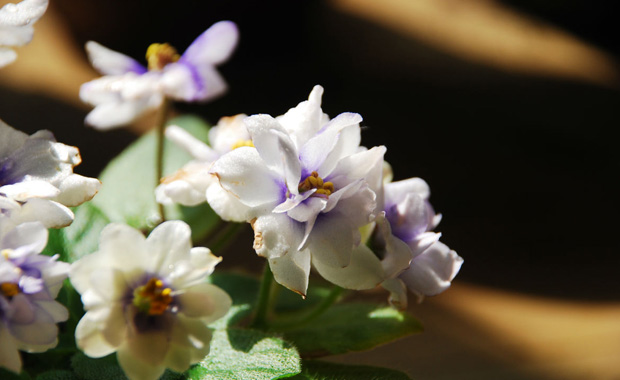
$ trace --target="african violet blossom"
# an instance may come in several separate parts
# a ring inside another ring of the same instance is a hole
[[[75,217],[68,207],[76,206],[90,199],[97,193],[101,184],[97,179],[86,177],[73,173],[73,167],[80,163],[81,159],[77,148],[56,142],[51,132],[44,130],[39,131],[30,136],[9,126],[0,120],[0,214],[9,215],[14,224],[30,221],[40,221],[47,227],[61,227],[69,225]]]
[[[375,190],[380,188],[385,147],[377,147],[367,150],[359,146],[361,115],[353,113],[342,113],[330,121],[320,108],[322,88],[316,85],[307,100],[277,119],[267,115],[255,115],[244,119],[254,147],[240,147],[223,156],[214,163],[211,172],[219,178],[222,187],[236,196],[245,207],[255,233],[254,247],[258,255],[266,257],[277,282],[302,295],[306,292],[311,264],[327,280],[348,288],[357,289],[373,288],[386,278],[378,260],[368,258],[369,251],[353,249],[359,246],[361,239],[359,228],[373,221],[377,197]],[[217,200],[209,199],[209,203],[217,210]],[[230,219],[228,215],[219,214],[225,219]]]
[[[449,288],[453,279],[460,270],[463,260],[458,254],[439,241],[440,234],[432,232],[441,219],[441,215],[436,215],[428,200],[430,195],[430,189],[426,182],[418,177],[385,184],[384,192],[385,196],[384,206],[386,218],[383,224],[379,228],[390,228],[391,234],[374,237],[380,246],[387,236],[401,240],[409,247],[411,258],[411,266],[396,278],[386,280],[382,285],[391,292],[391,302],[404,308],[407,303],[406,288],[412,291],[420,300],[425,296],[431,296],[439,294]],[[392,247],[385,247],[384,251],[389,251]]]
[[[68,314],[66,308],[54,300],[62,286],[62,282],[67,276],[69,264],[57,261],[57,256],[50,257],[39,254],[47,244],[48,232],[42,224],[37,222],[23,223],[16,227],[4,216],[0,214],[0,366],[19,373],[21,369],[21,361],[18,350],[29,352],[42,352],[57,345],[58,330],[57,323],[67,320]]]
[[[86,47],[90,61],[96,69],[105,76],[84,84],[80,90],[80,99],[96,107],[87,116],[86,123],[101,129],[109,129],[130,123],[146,112],[158,108],[165,99],[190,102],[205,101],[215,98],[226,91],[226,83],[214,67],[228,59],[235,47],[238,39],[238,31],[236,25],[229,21],[221,21],[212,26],[198,37],[187,49],[183,55],[179,55],[175,49],[168,44],[152,44],[145,53],[148,63],[147,68],[126,55],[113,51],[93,41],[87,42]]]
[[[12,3],[4,5],[0,10],[0,67],[6,66],[14,61],[18,56],[11,47],[18,46],[22,46],[30,42],[33,37],[33,29],[32,25],[45,13],[48,5],[48,0],[24,0],[16,4]]]
[[[116,352],[119,364],[130,379],[159,379],[166,367],[179,372],[187,370],[190,365],[203,359],[209,352],[211,332],[207,324],[225,315],[231,305],[231,299],[223,290],[205,282],[221,259],[212,255],[209,249],[201,247],[192,248],[190,237],[191,233],[189,226],[181,221],[168,221],[156,227],[146,239],[139,231],[123,224],[111,224],[105,227],[100,236],[99,250],[74,263],[70,271],[70,279],[75,288],[81,295],[86,313],[78,324],[75,334],[78,347],[91,357],[101,357]]]
[[[228,220],[243,221],[247,219],[246,208],[229,193],[222,189],[216,177],[209,174],[209,170],[213,162],[223,155],[239,147],[252,145],[249,134],[243,121],[248,115],[241,114],[233,116],[221,118],[216,126],[209,130],[209,138],[210,146],[197,139],[178,126],[171,126],[166,129],[166,136],[195,158],[175,173],[162,179],[162,183],[156,188],[156,200],[163,204],[179,203],[186,206],[193,206],[207,201],[207,197],[219,200],[212,203],[217,213],[228,215]]]

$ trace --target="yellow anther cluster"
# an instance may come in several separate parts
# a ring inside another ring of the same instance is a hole
[[[156,278],[151,278],[146,285],[139,287],[135,289],[133,303],[140,311],[149,315],[162,315],[168,308],[173,299],[171,294],[172,290],[169,288],[164,288],[164,285],[162,281]]]
[[[231,150],[234,150],[241,147],[254,147],[252,140],[239,140],[233,144]]]
[[[328,197],[330,195],[334,192],[334,186],[332,182],[326,182],[320,177],[316,171],[313,171],[310,176],[309,176],[300,183],[298,189],[300,193],[308,191],[312,189],[317,189],[313,196],[324,196]]]
[[[0,284],[0,293],[6,297],[12,297],[18,294],[19,294],[19,287],[17,284],[13,283],[6,282]]]
[[[167,43],[159,44],[161,43],[152,43],[148,48],[146,54],[146,58],[148,65],[148,69],[155,71],[161,70],[167,65],[171,63],[175,62],[179,60],[180,56],[174,47]]]

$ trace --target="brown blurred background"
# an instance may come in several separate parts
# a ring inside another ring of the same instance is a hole
[[[385,144],[397,180],[418,175],[428,181],[433,191],[431,202],[445,216],[439,228],[443,240],[466,260],[450,291],[409,308],[424,321],[426,332],[368,352],[334,358],[341,362],[372,364],[405,370],[414,379],[620,379],[620,291],[617,229],[620,159],[614,132],[620,126],[618,46],[619,25],[609,2],[577,0],[369,0],[277,1],[231,0],[134,1],[52,0],[48,13],[37,23],[34,42],[18,50],[18,61],[0,71],[0,118],[21,130],[51,129],[60,141],[79,146],[84,160],[80,173],[94,176],[150,122],[144,121],[129,129],[101,133],[82,126],[87,109],[78,99],[79,84],[96,77],[86,60],[82,46],[91,39],[141,60],[150,42],[170,42],[182,51],[202,31],[221,18],[238,22],[242,38],[234,57],[220,69],[230,85],[229,94],[208,105],[178,104],[178,111],[196,113],[215,123],[220,116],[243,112],[281,114],[305,98],[315,83],[325,86],[324,110],[332,116],[345,111],[360,112],[364,118],[363,145]]]

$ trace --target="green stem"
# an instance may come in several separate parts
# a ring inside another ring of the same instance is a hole
[[[157,126],[157,140],[156,163],[156,181],[155,186],[157,187],[160,183],[161,178],[163,178],[164,155],[165,131],[166,124],[168,117],[170,105],[169,100],[165,99],[161,106]],[[164,222],[166,219],[164,204],[158,203],[158,208],[160,216],[160,222]]]
[[[334,286],[326,297],[317,305],[311,310],[300,317],[292,318],[287,318],[278,322],[278,321],[271,324],[272,330],[283,331],[295,329],[308,323],[317,318],[330,308],[340,297],[345,289],[337,286]]]
[[[268,263],[266,263],[259,291],[254,319],[250,326],[251,327],[256,329],[265,330],[267,326],[267,319],[270,307],[270,298],[272,285],[274,278]]]

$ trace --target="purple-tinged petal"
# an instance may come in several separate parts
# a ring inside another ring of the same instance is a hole
[[[419,296],[431,296],[436,295],[444,291],[450,287],[452,279],[457,275],[464,260],[454,251],[441,242],[437,242],[413,260],[410,268],[399,276],[405,283],[410,290]]]
[[[18,225],[3,236],[0,245],[4,249],[6,248],[20,251],[27,255],[40,253],[44,249],[47,244],[48,236],[48,231],[40,222],[31,222]]]
[[[333,182],[336,188],[341,187],[356,179],[365,179],[371,186],[376,185],[375,177],[380,173],[383,166],[383,160],[386,150],[385,146],[378,146],[366,151],[359,152],[343,158],[339,160],[337,165],[331,173],[328,179]]]
[[[427,200],[430,196],[430,188],[424,180],[420,178],[410,178],[408,179],[389,183],[385,185],[385,198],[386,206],[402,202],[409,193],[413,193],[419,195],[423,200]]]
[[[180,61],[183,62],[187,61],[194,65],[217,65],[225,61],[229,58],[237,44],[239,33],[236,24],[230,21],[221,21],[213,25],[194,40],[181,57]]]
[[[256,149],[267,167],[277,173],[282,173],[286,184],[290,194],[298,194],[298,186],[301,180],[301,168],[296,147],[288,134],[283,128],[275,119],[268,115],[254,115],[243,120],[251,136]]]
[[[121,53],[112,50],[94,41],[88,41],[86,44],[86,50],[91,63],[102,75],[119,75],[131,72],[138,74],[144,74],[147,70],[146,68],[135,60]]]

